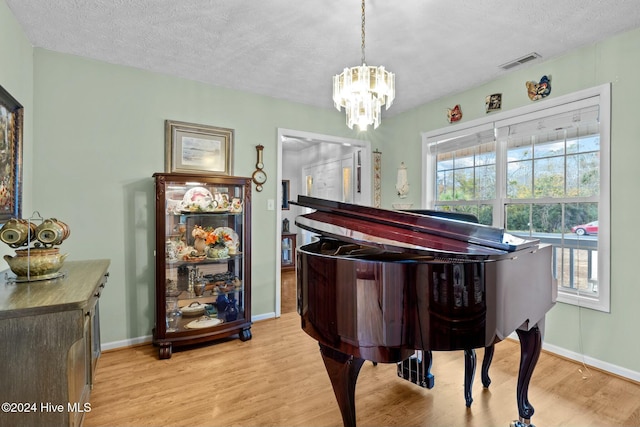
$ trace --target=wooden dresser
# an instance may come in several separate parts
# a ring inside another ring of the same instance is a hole
[[[6,271],[0,272],[0,405],[0,426],[81,426],[85,414],[91,409],[89,399],[97,359],[100,355],[99,314],[98,300],[107,280],[110,260],[67,261],[60,271],[66,274],[63,278],[47,281],[23,283],[7,283]]]

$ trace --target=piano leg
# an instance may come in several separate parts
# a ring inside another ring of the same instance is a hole
[[[464,394],[466,406],[470,408],[473,401],[472,394],[472,389],[476,366],[476,353],[474,349],[468,349],[464,350],[465,358],[465,369],[464,390]]]
[[[482,366],[481,377],[482,383],[485,388],[488,388],[491,382],[489,375],[489,369],[494,353],[494,344],[485,348]]]
[[[338,351],[319,343],[322,357],[334,391],[341,413],[344,427],[356,427],[355,404],[355,390],[357,378],[360,370],[364,362],[364,360]]]
[[[528,401],[528,391],[530,380],[541,351],[542,342],[540,330],[537,325],[527,331],[518,329],[516,331],[520,340],[521,352],[521,358],[517,386],[517,399],[519,415],[519,420],[512,421],[511,426],[513,427],[534,426],[529,422],[534,413],[534,409]]]
[[[477,361],[476,354],[474,349],[468,349],[464,351],[465,355],[465,374],[464,391],[466,406],[470,407],[473,401],[472,394],[472,389]],[[488,373],[490,365],[491,364],[494,352],[494,345],[485,347],[481,373],[482,383],[484,387],[489,387],[491,381]]]

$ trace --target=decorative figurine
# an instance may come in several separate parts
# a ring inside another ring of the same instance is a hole
[[[527,93],[529,97],[532,101],[538,100],[545,97],[549,95],[551,91],[551,76],[543,75],[539,83],[532,81],[527,81],[525,84],[527,88]]]
[[[501,108],[501,100],[502,94],[494,94],[490,95],[485,98],[486,112],[489,113],[493,111],[500,110]]]
[[[397,176],[396,187],[397,193],[400,198],[406,198],[409,191],[409,187],[407,169],[403,161],[397,171]]]
[[[459,121],[462,117],[462,113],[461,108],[459,104],[457,104],[451,109],[447,108],[447,118],[449,123],[451,123]]]

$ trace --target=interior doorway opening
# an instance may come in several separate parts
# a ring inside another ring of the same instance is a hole
[[[310,241],[311,234],[294,226],[296,216],[305,213],[306,209],[286,202],[283,197],[288,195],[288,200],[296,200],[298,195],[306,195],[364,205],[372,205],[372,153],[370,141],[346,138],[287,129],[278,129],[278,139],[277,180],[284,183],[279,188],[277,208],[276,223],[277,236],[281,236],[286,227],[290,233],[296,233],[297,247]],[[282,310],[282,281],[281,273],[282,257],[278,257],[276,268],[275,316],[280,317]],[[278,238],[276,242],[276,253],[283,254],[282,239]]]

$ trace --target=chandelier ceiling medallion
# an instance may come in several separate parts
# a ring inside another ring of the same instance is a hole
[[[355,123],[361,131],[366,130],[367,126],[373,124],[375,130],[380,124],[381,107],[386,104],[386,110],[391,106],[395,97],[395,77],[393,73],[386,70],[384,66],[367,66],[365,60],[365,0],[362,0],[362,11],[361,32],[362,42],[361,47],[362,65],[344,69],[342,73],[333,77],[333,99],[335,107],[340,111],[341,107],[345,107],[347,126],[352,130]]]

